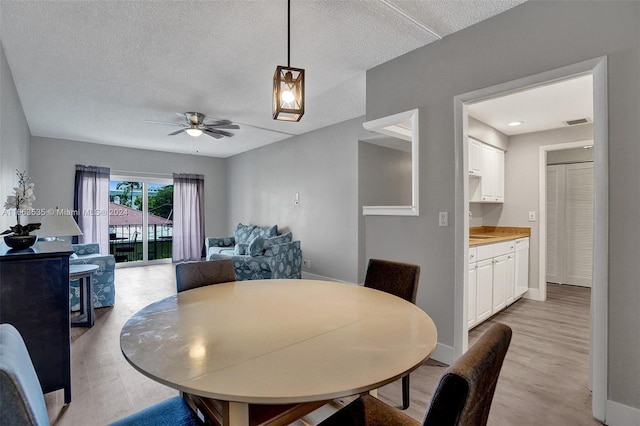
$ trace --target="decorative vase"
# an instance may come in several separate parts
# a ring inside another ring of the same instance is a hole
[[[22,250],[32,246],[36,243],[37,239],[37,235],[28,235],[24,236],[14,235],[9,235],[4,237],[5,244],[15,250]]]

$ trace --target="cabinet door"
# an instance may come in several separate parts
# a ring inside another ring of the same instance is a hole
[[[485,144],[481,144],[481,201],[488,202],[504,202],[504,173],[505,153],[501,150]]]
[[[511,304],[515,301],[515,253],[507,255],[506,274],[506,285],[505,289],[506,295],[506,302],[507,306]]]
[[[493,270],[493,259],[488,259],[477,263],[476,275],[476,324],[477,324],[491,316],[492,312]]]
[[[517,248],[515,254],[515,292],[514,299],[518,298],[528,291],[529,265],[529,253],[528,238],[521,244],[516,246]]]
[[[482,144],[481,157],[482,183],[481,181],[481,197],[482,201],[495,201],[496,197],[496,180],[495,176],[496,172],[496,157],[494,148],[486,144]]]
[[[482,143],[479,141],[469,137],[468,139],[469,163],[469,175],[480,176],[481,174],[481,149]]]
[[[476,323],[476,310],[477,276],[477,267],[476,263],[470,263],[468,271],[468,299],[467,310],[468,328],[473,327]]]
[[[495,313],[502,309],[506,306],[506,297],[507,275],[507,263],[508,255],[505,255],[494,258],[493,269],[493,297],[492,301],[493,309],[493,313]]]

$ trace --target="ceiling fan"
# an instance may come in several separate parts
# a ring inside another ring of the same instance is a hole
[[[214,138],[219,139],[225,137],[232,137],[233,133],[220,129],[237,129],[241,128],[237,124],[233,124],[230,120],[214,120],[210,122],[204,122],[207,120],[211,120],[203,114],[196,112],[187,112],[183,113],[176,113],[180,118],[184,120],[184,123],[166,122],[147,120],[144,122],[155,124],[160,124],[176,126],[181,126],[181,129],[167,135],[172,136],[185,132],[193,137],[197,137],[204,133]]]

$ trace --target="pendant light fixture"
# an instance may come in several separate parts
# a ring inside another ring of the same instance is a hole
[[[288,0],[288,9],[287,52],[287,66],[277,66],[273,80],[273,119],[287,121],[299,121],[304,113],[304,69],[290,67],[290,0]]]

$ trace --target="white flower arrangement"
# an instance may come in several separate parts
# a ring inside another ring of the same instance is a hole
[[[36,199],[34,192],[34,184],[30,182],[30,177],[26,175],[26,171],[21,172],[17,169],[16,171],[18,178],[18,186],[13,188],[14,194],[7,196],[7,200],[4,204],[4,208],[9,211],[11,210],[15,210],[17,224],[8,230],[4,231],[1,235],[12,233],[15,235],[29,235],[30,232],[40,228],[40,223],[35,224],[21,225],[20,222],[20,215],[28,209],[32,208],[33,203]]]

